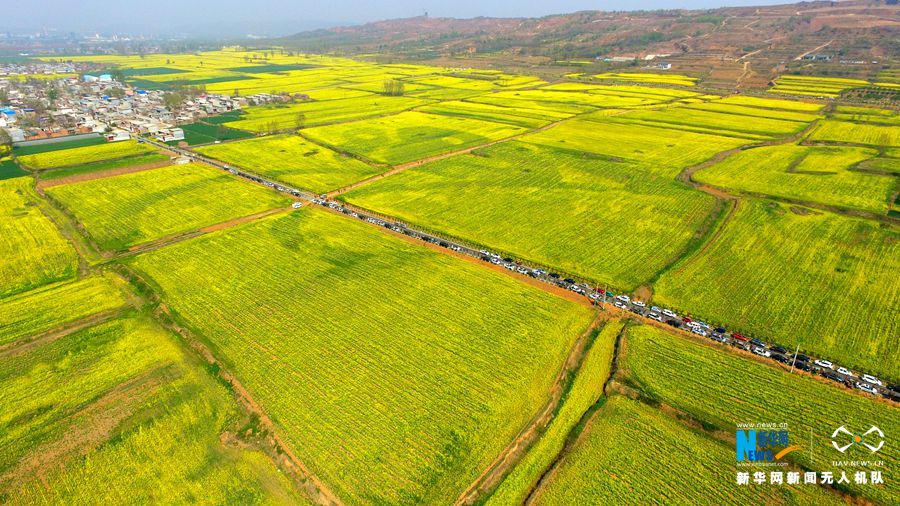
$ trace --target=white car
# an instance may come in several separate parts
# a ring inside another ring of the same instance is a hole
[[[701,336],[705,337],[709,334],[706,331],[700,328],[693,328],[691,331],[696,334]]]
[[[661,315],[657,313],[651,313],[649,316],[649,318],[659,322],[662,322],[663,320]]]
[[[837,372],[844,375],[854,377],[852,376],[856,376],[851,371],[843,367],[837,367]]]
[[[670,318],[677,318],[677,314],[672,311],[668,309],[663,309],[662,312],[662,314]]]
[[[614,304],[615,306],[616,307],[625,310],[623,309],[627,309],[627,305],[623,302],[619,300],[616,300]]]
[[[862,380],[866,382],[880,386],[884,386],[883,385],[882,381],[875,377],[867,374],[863,374],[861,377]]]
[[[616,296],[616,301],[624,303],[626,303],[630,302],[630,298],[626,295],[620,295]]]
[[[771,357],[771,353],[770,351],[763,348],[757,347],[753,349],[753,353],[754,353],[760,356],[767,357]]]
[[[831,362],[824,360],[815,360],[814,363],[816,366],[827,369],[833,369],[833,365]]]
[[[635,306],[642,308],[646,308],[646,303],[645,303],[641,301],[635,300],[631,303]]]
[[[855,384],[856,388],[870,394],[877,395],[878,393],[877,389],[866,383],[856,382]]]

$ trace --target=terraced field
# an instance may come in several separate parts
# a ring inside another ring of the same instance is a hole
[[[348,202],[502,251],[524,259],[621,288],[633,288],[648,280],[678,255],[713,208],[715,202],[711,196],[654,174],[650,170],[636,164],[514,141],[510,141],[470,154],[453,157],[411,169],[349,192],[341,197]]]
[[[55,226],[40,210],[37,205],[39,198],[33,191],[33,178],[22,177],[0,181],[0,298],[28,290],[37,286],[69,278],[75,275],[78,263],[77,255],[73,248],[61,235]]]
[[[410,97],[388,97],[377,95],[335,100],[330,100],[250,107],[245,110],[246,114],[239,120],[225,124],[233,128],[257,132],[265,132],[295,129],[301,126],[313,126],[328,123],[350,121],[375,116],[396,113],[429,103],[431,101]],[[302,121],[297,120],[300,114],[304,115]]]
[[[667,126],[665,128],[691,130],[699,128],[709,133],[718,133],[722,135],[734,135],[739,137],[746,133],[754,136],[775,137],[798,133],[804,129],[808,123],[801,120],[789,120],[792,116],[796,117],[799,113],[789,113],[775,115],[778,119],[762,114],[747,117],[746,110],[735,111],[733,105],[729,111],[708,110],[709,104],[698,104],[685,107],[672,107],[650,111],[636,111],[617,117],[621,121],[645,122],[657,126]]]
[[[277,135],[197,148],[198,153],[282,182],[318,193],[322,193],[342,187],[376,174],[384,170],[315,144],[297,135]]]
[[[419,111],[450,116],[477,119],[505,123],[528,128],[537,128],[553,122],[570,116],[569,114],[555,113],[550,111],[511,106],[507,107],[473,102],[457,101],[451,101],[425,106],[418,109]]]
[[[628,161],[646,168],[657,175],[671,179],[684,168],[704,161],[716,154],[752,142],[748,139],[662,128],[634,123],[624,124],[606,116],[589,119],[576,118],[539,133],[528,135],[520,140],[566,150],[576,150]]]
[[[603,387],[609,377],[617,335],[622,329],[625,323],[615,321],[607,323],[598,333],[573,382],[560,410],[542,436],[490,497],[486,504],[492,506],[515,504],[523,504],[531,489],[536,486],[543,473],[549,469],[556,456],[563,450],[567,437],[583,416],[603,395]]]
[[[351,221],[322,210],[305,209],[212,234],[137,257],[132,264],[152,279],[171,308],[216,349],[273,419],[299,457],[347,503],[376,502],[449,503],[477,476],[545,402],[547,392],[572,343],[593,316],[589,310],[478,266],[393,238],[364,223]]]
[[[89,277],[81,280],[52,284],[21,294],[0,300],[0,348],[23,337],[36,335],[91,315],[122,307],[126,303],[121,289],[122,281],[116,277],[110,275]]]
[[[805,96],[837,98],[843,90],[856,87],[865,86],[870,84],[865,80],[812,76],[800,76],[782,75],[777,80],[774,87],[768,91],[772,93],[777,93]]]
[[[315,141],[331,146],[336,146],[376,162],[396,164],[422,159],[435,155],[480,145],[526,132],[526,128],[505,124],[458,117],[452,117],[416,112],[407,112],[387,117],[306,129],[304,135]]]
[[[546,484],[535,497],[534,505],[606,504],[651,504],[659,502],[688,505],[699,498],[711,504],[738,504],[747,503],[808,505],[845,504],[838,496],[816,487],[786,486],[735,486],[734,449],[685,426],[657,410],[623,396],[613,396],[598,411],[574,451],[568,454]],[[660,462],[666,462],[665,469],[660,469]]]
[[[169,160],[169,156],[156,153],[149,153],[151,154],[141,155],[108,161],[97,162],[84,165],[80,165],[45,171],[40,174],[40,180],[51,180],[103,171],[135,166],[150,164],[160,164]]]
[[[620,73],[608,72],[591,76],[592,78],[602,80],[624,81],[642,83],[653,83],[683,86],[694,86],[698,80],[697,78],[676,74],[637,73]]]
[[[47,194],[71,212],[100,247],[108,251],[120,251],[132,246],[168,236],[186,232],[278,207],[285,207],[290,203],[288,199],[267,189],[237,179],[221,171],[197,164],[184,164],[53,187],[46,190]]]
[[[794,100],[780,99],[764,98],[742,95],[733,95],[721,99],[716,103],[723,104],[727,104],[788,111],[815,113],[820,112],[823,108],[822,104]]]
[[[628,380],[656,399],[686,412],[694,418],[722,431],[733,431],[737,421],[775,420],[788,424],[790,434],[802,448],[808,449],[810,429],[813,436],[814,452],[799,451],[789,454],[788,459],[805,467],[822,471],[834,471],[832,461],[842,454],[832,450],[830,439],[831,431],[838,426],[861,427],[879,426],[887,435],[900,430],[900,412],[897,407],[879,402],[826,385],[805,375],[794,374],[764,365],[754,360],[723,352],[693,341],[647,326],[630,328],[627,338],[627,349],[622,366],[629,373]],[[893,505],[900,497],[900,485],[886,480],[885,486],[845,484],[845,488],[871,501]],[[886,445],[878,454],[888,470],[895,467],[900,459],[900,449]],[[731,451],[731,466],[719,466],[733,470],[734,455]]]
[[[76,165],[81,165],[95,162],[99,162],[147,154],[155,150],[146,144],[140,144],[135,141],[121,141],[112,143],[94,145],[62,150],[52,151],[29,155],[19,156],[18,160],[21,164],[34,169],[43,170]]]
[[[28,350],[0,354],[0,461],[0,501],[21,504],[76,503],[184,503],[193,502],[295,504],[304,501],[263,453],[224,444],[219,438],[225,430],[235,431],[242,419],[228,392],[208,376],[174,344],[174,338],[144,319],[129,318],[116,320],[70,334]]]
[[[834,111],[830,116],[831,118],[846,121],[871,123],[883,125],[887,125],[900,126],[900,113],[891,110],[865,107],[847,106],[837,106]]]
[[[900,308],[900,278],[891,274],[900,270],[900,233],[894,226],[760,200],[747,200],[741,204],[735,215],[715,241],[692,258],[665,274],[655,286],[655,301],[787,346],[800,345],[801,349],[831,359],[844,366],[861,368],[875,374],[894,375],[900,366],[900,322],[896,317]]]
[[[846,143],[858,143],[881,148],[900,147],[900,129],[892,126],[876,125],[830,120],[824,120],[811,132],[808,138],[814,141],[828,141]]]
[[[897,188],[897,183],[893,177],[853,170],[861,163],[877,156],[878,152],[873,149],[853,147],[815,147],[792,145],[778,145],[747,150],[732,156],[720,163],[694,174],[692,179],[720,187],[849,208],[861,209],[880,214],[886,213],[890,204],[890,198]]]

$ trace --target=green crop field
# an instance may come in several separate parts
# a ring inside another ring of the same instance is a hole
[[[210,124],[200,122],[178,126],[184,130],[184,141],[169,141],[168,144],[175,145],[184,142],[191,146],[203,144],[210,144],[219,141],[224,141],[248,138],[254,136],[251,133],[228,127],[223,124]],[[235,117],[240,119],[240,116]]]
[[[75,165],[80,165],[146,154],[155,150],[150,145],[140,144],[135,141],[121,141],[118,142],[53,151],[30,155],[18,156],[18,161],[25,166],[35,169],[50,169]]]
[[[407,112],[387,117],[313,128],[304,131],[305,136],[331,146],[335,146],[377,162],[396,164],[412,161],[447,152],[464,149],[527,132],[525,128],[511,125],[458,117],[451,117],[415,112]]]
[[[633,288],[645,282],[675,258],[713,208],[714,200],[711,196],[652,173],[637,165],[612,161],[595,156],[512,141],[470,154],[452,157],[408,170],[347,193],[342,198],[353,204],[398,217],[402,220],[504,251],[525,259],[622,288]]]
[[[597,402],[603,394],[603,387],[609,376],[612,363],[614,349],[617,336],[625,324],[614,320],[608,323],[600,330],[586,356],[563,402],[562,406],[547,429],[492,495],[486,504],[490,506],[500,506],[514,504],[523,504],[529,492],[537,483],[541,476],[551,465],[554,459],[562,450],[570,431],[577,425],[583,414]]]
[[[569,117],[569,114],[554,113],[543,110],[530,109],[513,105],[506,107],[479,103],[459,101],[451,101],[425,106],[419,109],[423,112],[506,123],[528,128],[537,128],[557,120]]]
[[[0,181],[10,179],[21,177],[29,175],[29,172],[23,170],[13,159],[0,160]]]
[[[297,135],[277,135],[217,145],[207,146],[196,149],[198,153],[248,170],[257,174],[318,193],[322,193],[342,187],[378,173],[384,170],[315,144]]]
[[[813,147],[793,145],[779,145],[750,149],[738,153],[711,167],[694,174],[693,180],[725,188],[864,210],[882,214],[887,212],[892,194],[896,191],[897,185],[894,177],[851,170],[862,162],[877,156],[878,152],[873,149],[854,147]]]
[[[71,212],[101,248],[110,251],[118,251],[146,242],[212,225],[289,204],[289,200],[264,188],[235,178],[221,171],[199,164],[185,164],[52,187],[45,192]]]
[[[120,287],[121,281],[113,276],[95,276],[76,281],[58,283],[49,285],[11,297],[0,300],[0,347],[25,336],[35,335],[88,316],[121,307],[125,302]]]
[[[237,407],[227,391],[175,346],[174,338],[151,323],[140,319],[120,319],[71,334],[19,353],[0,355],[0,500],[17,504],[51,504],[242,503],[268,503],[297,504],[301,499],[263,453],[224,444],[219,437],[226,430],[236,431],[240,419]]]
[[[601,407],[573,451],[565,456],[556,471],[534,497],[534,505],[608,504],[754,504],[839,505],[844,503],[839,497],[818,487],[802,486],[735,486],[735,456],[732,448],[682,424],[657,410],[623,396],[614,396]]]
[[[40,180],[50,180],[103,171],[121,168],[149,164],[157,164],[169,160],[169,156],[157,153],[142,155],[108,161],[98,162],[45,171],[40,173]]]
[[[22,177],[0,181],[0,298],[30,289],[43,284],[61,280],[74,276],[78,263],[77,255],[74,249],[60,234],[54,225],[37,207],[38,196],[34,192],[32,178]]]
[[[655,286],[654,300],[761,337],[788,346],[800,345],[802,349],[830,359],[846,367],[859,367],[876,374],[895,375],[900,367],[900,306],[900,277],[893,274],[900,271],[900,231],[890,225],[764,201],[746,200],[716,240],[696,255],[664,275]]]
[[[299,458],[347,503],[449,503],[474,479],[539,409],[576,336],[584,330],[593,316],[588,309],[519,282],[503,274],[395,238],[370,225],[309,207],[298,211],[218,232],[139,256],[131,262],[152,279],[173,311],[214,347],[278,425]]]
[[[12,152],[17,156],[23,156],[77,148],[82,147],[101,145],[107,144],[106,138],[98,135],[94,135],[73,140],[62,140],[51,142],[46,142],[25,146],[15,147]]]
[[[603,155],[640,164],[657,174],[671,179],[684,168],[705,161],[718,153],[752,142],[746,139],[660,128],[632,123],[615,122],[610,118],[599,118],[593,119],[573,119],[542,132],[525,136],[520,140],[563,149],[576,150]]]
[[[256,132],[266,132],[272,130],[296,129],[301,126],[313,126],[328,123],[351,121],[374,116],[396,113],[429,103],[431,101],[410,97],[387,97],[379,94],[354,98],[305,102],[293,104],[268,105],[247,108],[243,117],[226,125],[236,128]]]
[[[825,471],[833,471],[832,460],[872,458],[870,452],[843,455],[833,450],[830,441],[831,431],[842,425],[862,430],[874,425],[880,427],[886,435],[900,432],[900,410],[895,406],[871,400],[799,374],[793,374],[656,329],[644,326],[629,329],[625,357],[622,366],[629,374],[629,380],[652,397],[686,412],[696,419],[723,431],[733,431],[736,423],[774,420],[787,424],[794,443],[801,445],[802,450],[789,454],[788,459],[805,467]],[[900,497],[900,487],[897,482],[886,480],[885,487],[847,484],[846,488],[872,501],[885,504],[896,504]],[[893,469],[900,461],[900,448],[887,444],[878,454],[878,460],[884,461],[886,469]],[[809,451],[810,429],[813,435],[812,458]],[[734,456],[731,452],[732,468]]]
[[[900,147],[900,128],[892,126],[864,124],[842,121],[824,120],[810,133],[809,139],[815,141],[830,141],[846,143],[856,143],[869,145],[881,148],[894,147]]]

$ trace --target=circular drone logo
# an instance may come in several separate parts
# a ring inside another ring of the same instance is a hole
[[[864,433],[855,433],[851,432],[843,426],[839,426],[832,434],[832,444],[834,448],[843,453],[852,446],[859,445],[866,447],[873,453],[879,451],[882,447],[884,443],[884,433],[878,427],[873,426]],[[842,446],[835,441],[839,434],[844,434],[850,437],[848,443]],[[878,437],[877,445],[870,444],[866,439],[873,434]]]

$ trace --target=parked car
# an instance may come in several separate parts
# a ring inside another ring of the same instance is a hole
[[[837,372],[844,375],[852,377],[855,376],[851,371],[843,367],[837,367]]]
[[[810,360],[809,357],[803,354],[797,354],[794,356],[797,363],[803,362],[807,362]]]
[[[614,304],[615,306],[616,307],[622,309],[627,309],[627,305],[624,303],[618,300],[616,300]]]
[[[787,350],[781,346],[771,347],[770,349],[772,352],[782,354],[786,354]]]
[[[576,282],[574,279],[570,278],[565,278],[563,281],[570,284],[575,284]]]
[[[862,380],[869,383],[879,386],[883,386],[883,382],[877,378],[873,376],[867,374],[863,374],[861,377]]]
[[[752,348],[753,353],[766,358],[771,357],[771,353],[770,351],[765,349],[766,348],[758,347],[759,346]]]
[[[662,314],[670,318],[677,318],[677,314],[672,311],[668,309],[663,309],[662,312]]]
[[[663,321],[661,314],[653,312],[649,313],[649,318],[659,322]]]
[[[626,295],[623,294],[621,295],[616,296],[616,301],[626,303],[630,302],[630,298]]]
[[[633,304],[638,307],[641,308],[646,308],[646,303],[643,302],[638,300],[633,300],[632,303]]]
[[[750,340],[750,344],[754,345],[758,347],[765,347],[766,345],[765,343],[758,339],[755,338]]]
[[[559,279],[560,277],[560,275],[556,273],[550,273],[547,275],[551,278],[555,279]]]
[[[856,388],[870,394],[874,395],[878,395],[878,390],[867,383],[860,382],[856,382],[855,385]]]
[[[826,360],[818,360],[818,359],[814,361],[814,365],[824,369],[833,369],[833,364],[830,362]]]

